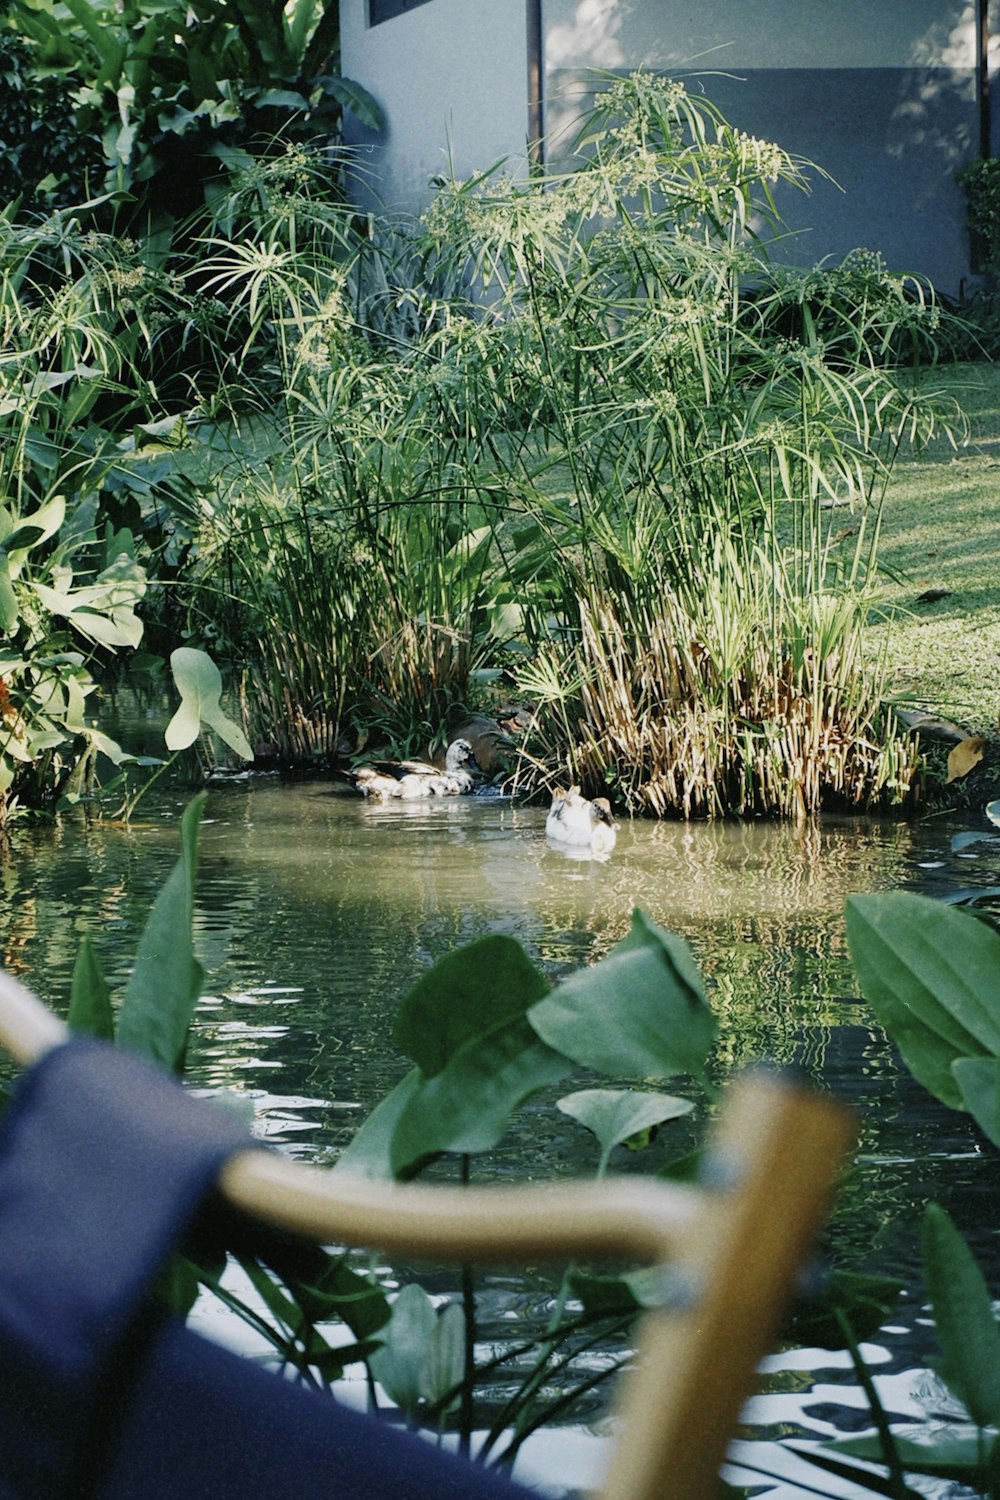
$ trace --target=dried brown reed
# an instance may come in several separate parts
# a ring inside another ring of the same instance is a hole
[[[579,639],[566,665],[579,684],[573,703],[548,701],[542,709],[541,726],[561,748],[568,775],[592,794],[610,790],[629,813],[686,818],[767,815],[800,820],[824,808],[870,809],[902,803],[916,794],[919,761],[913,740],[893,727],[881,707],[877,683],[862,661],[858,630],[845,632],[834,651],[794,642],[788,619],[776,631],[733,623],[746,648],[736,663],[718,648],[706,611],[668,587],[654,600],[595,594],[581,602]],[[574,734],[564,739],[557,724],[573,723]]]

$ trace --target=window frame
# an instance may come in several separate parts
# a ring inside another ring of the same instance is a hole
[[[429,3],[429,0],[367,0],[368,28],[383,24],[411,11],[424,4]]]

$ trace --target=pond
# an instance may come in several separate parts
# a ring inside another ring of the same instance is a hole
[[[814,825],[625,823],[609,862],[575,860],[547,846],[543,810],[480,797],[375,805],[328,781],[248,775],[210,787],[202,828],[196,942],[208,974],[191,1047],[190,1077],[199,1088],[236,1090],[253,1102],[258,1132],[295,1157],[334,1160],[364,1117],[409,1067],[390,1041],[395,1007],[413,980],[437,958],[479,935],[501,932],[516,936],[552,978],[593,961],[624,936],[634,906],[691,943],[721,1025],[712,1068],[720,1080],[751,1060],[798,1065],[856,1107],[861,1131],[857,1159],[844,1184],[830,1238],[837,1263],[899,1275],[908,1285],[897,1319],[868,1350],[888,1410],[917,1418],[934,1390],[922,1361],[933,1345],[920,1304],[919,1215],[927,1199],[942,1201],[996,1274],[1000,1267],[991,1213],[998,1184],[997,1162],[965,1119],[936,1105],[910,1078],[856,994],[844,937],[843,904],[850,892],[902,887],[935,893],[997,883],[998,843],[951,844],[961,825],[936,816],[909,823],[843,817]],[[67,816],[54,825],[14,825],[0,871],[2,962],[57,1009],[64,1009],[79,939],[91,935],[113,990],[124,983],[148,907],[178,852],[178,824],[189,793],[174,789],[142,799],[131,825]],[[780,1499],[851,1491],[800,1465],[774,1441],[797,1429],[814,1437],[868,1426],[863,1398],[841,1356],[812,1350],[776,1357],[768,1390],[748,1410],[753,1441],[734,1450],[748,1464],[787,1476],[767,1491]],[[553,1107],[566,1084],[521,1111],[506,1140],[476,1171],[481,1176],[538,1178],[593,1170],[593,1138]],[[581,1422],[530,1444],[522,1476],[550,1486],[585,1484],[600,1463],[599,1423]],[[513,1274],[482,1281],[499,1329],[548,1293]],[[665,1128],[649,1153],[617,1153],[616,1170],[645,1171],[683,1150],[694,1127],[683,1120]],[[749,1469],[732,1469],[733,1483],[764,1483]],[[218,1312],[200,1306],[195,1315],[219,1332]]]

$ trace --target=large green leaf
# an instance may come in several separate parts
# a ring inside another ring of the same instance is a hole
[[[460,1047],[509,1020],[516,1020],[549,991],[549,984],[515,939],[501,935],[492,935],[466,945],[440,960],[411,987],[400,1006],[394,1029],[394,1040],[429,1079],[440,1072]]]
[[[222,679],[218,668],[207,654],[194,648],[182,647],[171,652],[170,663],[175,683],[181,696],[181,703],[165,729],[165,743],[171,751],[184,749],[194,743],[204,723],[210,728],[244,760],[253,760],[253,751],[241,728],[225,714],[221,707]]]
[[[630,934],[596,965],[573,974],[530,1010],[529,1019],[540,1038],[575,1062],[613,1075],[657,1078],[686,1073],[701,1079],[717,1025],[705,998],[697,968],[685,942],[654,924],[641,910],[634,911]]]
[[[966,1106],[951,1066],[958,1058],[1000,1054],[1000,936],[972,915],[910,892],[896,892],[851,897],[847,904],[847,934],[854,965],[864,997],[895,1040],[911,1073],[932,1093],[954,1109]]]
[[[205,798],[201,793],[187,806],[181,821],[181,855],[156,899],[141,936],[135,963],[126,987],[119,1015],[118,1043],[172,1069],[181,1069],[190,1021],[201,987],[204,970],[194,955],[192,929],[195,881],[197,871],[199,822]]]
[[[421,1081],[399,1119],[392,1137],[391,1158],[394,1175],[406,1176],[427,1159],[443,1152],[474,1153],[489,1149],[500,1140],[515,1109],[540,1088],[559,1081],[569,1070],[567,1059],[541,1042],[525,1018],[504,1022],[472,1039],[454,1053],[445,1067],[432,1078]]]
[[[67,1020],[70,1029],[110,1041],[114,1039],[114,1021],[109,988],[101,970],[90,937],[84,937],[81,941],[72,975],[70,1003]]]
[[[460,1388],[463,1380],[465,1365],[466,1321],[462,1306],[457,1303],[449,1303],[438,1315],[426,1347],[419,1378],[423,1399],[438,1409],[442,1414],[455,1408],[461,1400]]]
[[[390,1306],[385,1294],[374,1279],[353,1269],[344,1256],[327,1254],[326,1262],[319,1277],[313,1281],[296,1280],[290,1287],[304,1315],[315,1323],[326,1322],[336,1317],[342,1319],[357,1339],[367,1338],[383,1327],[390,1317]]]
[[[1000,1335],[986,1282],[973,1256],[945,1210],[932,1202],[925,1210],[923,1229],[923,1262],[925,1279],[943,1355],[940,1373],[951,1390],[962,1401],[974,1422],[981,1427],[1000,1425]]]
[[[369,1359],[369,1367],[373,1376],[384,1388],[390,1399],[406,1412],[414,1412],[424,1392],[422,1374],[429,1343],[437,1321],[434,1305],[426,1292],[415,1282],[402,1289],[393,1304],[391,1318],[382,1332],[383,1344]]]
[[[133,559],[121,556],[104,569],[94,584],[74,588],[72,571],[64,566],[52,567],[53,585],[32,581],[30,587],[47,610],[68,619],[74,627],[89,639],[107,647],[125,646],[138,647],[144,627],[133,608],[142,597],[146,586],[145,573]]]
[[[351,111],[361,124],[372,130],[380,130],[385,122],[383,111],[373,95],[356,82],[336,75],[324,75],[317,80],[317,85],[340,103],[343,108]]]
[[[414,1066],[366,1118],[349,1144],[334,1164],[334,1170],[342,1170],[361,1177],[378,1180],[391,1179],[393,1175],[392,1158],[392,1141],[399,1119],[422,1084],[422,1076],[419,1069]]]
[[[1000,1058],[959,1058],[952,1063],[952,1072],[965,1105],[982,1131],[994,1145],[1000,1147]]]
[[[25,559],[32,549],[56,534],[64,524],[66,511],[65,497],[57,495],[41,505],[38,509],[20,520],[10,534],[3,539],[2,548],[8,559],[12,577],[17,577]]]

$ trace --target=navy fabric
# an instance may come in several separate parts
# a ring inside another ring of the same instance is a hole
[[[80,1039],[53,1050],[25,1075],[0,1124],[0,1500],[359,1500],[527,1500],[527,1492],[371,1417],[362,1416],[206,1341],[178,1322],[143,1306],[144,1292],[204,1201],[228,1156],[253,1144],[240,1123],[215,1106],[194,1098],[165,1073],[106,1044]]]

